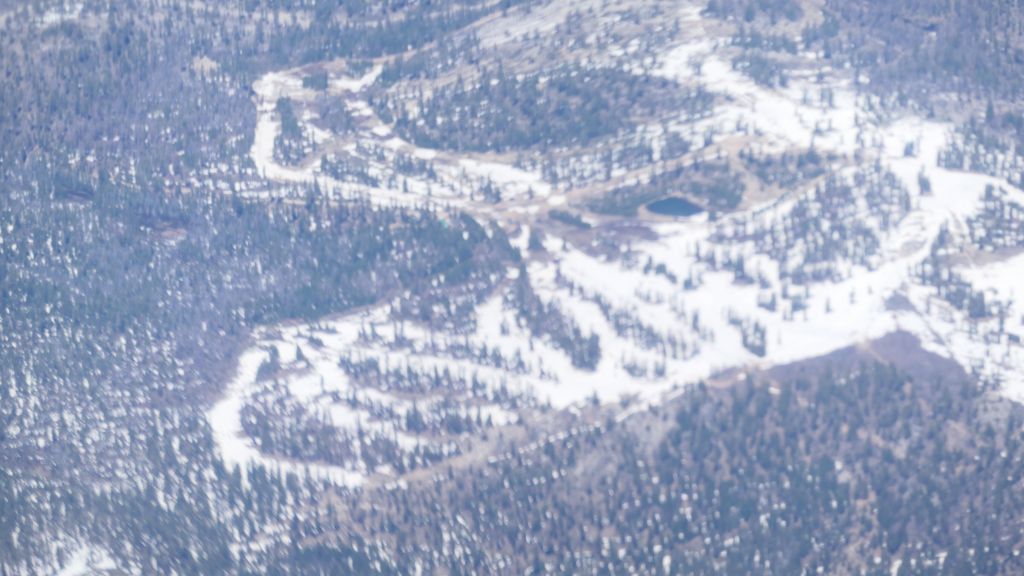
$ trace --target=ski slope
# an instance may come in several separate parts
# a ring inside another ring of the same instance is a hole
[[[495,160],[420,148],[396,136],[371,110],[364,93],[380,73],[378,68],[359,78],[333,77],[330,90],[363,120],[360,130],[325,143],[348,151],[381,150],[385,159],[401,154],[435,162],[439,179],[430,183],[409,175],[396,188],[354,185],[319,174],[316,162],[284,167],[274,159],[274,141],[281,130],[273,108],[280,96],[306,102],[313,96],[301,86],[301,71],[272,72],[255,83],[259,118],[250,157],[261,174],[278,185],[315,181],[339,197],[364,196],[383,205],[454,207],[506,227],[520,249],[535,292],[601,341],[602,357],[593,371],[577,368],[553,342],[524,328],[508,298],[518,270],[475,310],[472,334],[435,333],[410,321],[395,321],[390,303],[349,315],[297,326],[264,327],[239,362],[239,370],[225,397],[210,410],[209,418],[221,455],[230,466],[258,466],[308,475],[351,487],[397,474],[386,466],[369,466],[358,458],[344,466],[291,460],[264,453],[243,433],[240,414],[247,400],[267,386],[255,377],[271,346],[292,362],[297,348],[308,361],[283,375],[284,391],[336,429],[376,435],[409,452],[428,445],[456,446],[402,427],[412,410],[441,401],[437,391],[418,397],[359,383],[339,368],[339,361],[356,358],[413,375],[448,370],[454,379],[477,383],[482,389],[455,399],[464,410],[484,414],[496,428],[515,422],[522,407],[568,409],[586,402],[652,404],[684,387],[731,369],[761,368],[816,357],[900,330],[914,333],[928,349],[952,359],[1011,398],[1024,401],[1024,351],[1009,335],[1021,332],[1024,313],[1014,301],[1016,280],[1024,277],[1024,257],[998,255],[974,261],[970,246],[952,268],[1007,306],[1007,319],[974,318],[943,301],[915,272],[928,257],[942,229],[965,243],[969,220],[979,212],[986,186],[1006,188],[1011,199],[1024,202],[1024,193],[997,178],[940,168],[938,154],[952,135],[952,126],[910,115],[882,114],[872,96],[857,91],[854,81],[803,53],[808,67],[780,89],[762,87],[731,67],[697,8],[682,9],[684,38],[661,53],[653,73],[682,81],[698,78],[719,96],[713,115],[704,119],[681,118],[668,129],[692,135],[714,130],[720,141],[751,140],[766,154],[813,149],[841,158],[832,173],[850,183],[843,216],[820,215],[825,230],[857,220],[879,244],[864,262],[839,256],[827,264],[836,272],[833,279],[796,285],[756,240],[722,242],[723,234],[745,226],[772,228],[818,194],[816,181],[714,221],[705,214],[673,221],[660,219],[645,223],[654,233],[654,239],[635,239],[612,255],[545,221],[547,208],[565,204],[569,196],[531,171]],[[894,176],[910,200],[893,222],[885,222],[856,179],[864,165]],[[484,27],[483,41],[497,46],[552,27],[543,15],[566,16],[554,9],[534,11],[532,18],[504,32],[491,22]],[[708,263],[709,252],[734,261],[740,257],[758,282],[740,282],[733,272]],[[472,194],[485,181],[502,190],[502,202],[485,202]],[[528,252],[525,240],[532,229],[545,230],[544,251]],[[388,182],[389,164],[367,157],[382,182]],[[763,355],[744,343],[752,331],[763,336]],[[827,74],[829,98],[822,97],[818,74]],[[465,352],[484,349],[490,354],[486,362]],[[932,183],[930,194],[919,189],[922,175]],[[652,274],[645,262],[661,269]]]

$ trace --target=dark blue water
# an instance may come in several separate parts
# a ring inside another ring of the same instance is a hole
[[[669,197],[649,203],[647,207],[650,211],[657,214],[669,216],[692,216],[703,212],[702,208],[687,200],[679,197]]]

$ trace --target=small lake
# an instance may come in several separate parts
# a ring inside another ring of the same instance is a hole
[[[667,197],[647,204],[647,209],[656,214],[668,216],[676,216],[683,217],[692,216],[704,212],[701,207],[683,198],[677,197]]]

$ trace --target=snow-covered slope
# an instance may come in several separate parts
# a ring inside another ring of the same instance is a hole
[[[513,295],[520,270],[510,267],[507,280],[475,310],[472,329],[440,333],[393,316],[393,304],[300,326],[265,327],[243,359],[227,394],[208,414],[223,456],[229,464],[257,464],[315,475],[348,486],[402,474],[366,455],[374,441],[427,463],[469,451],[458,430],[439,431],[427,417],[456,414],[478,422],[476,432],[516,422],[523,412],[547,405],[563,410],[592,400],[658,402],[668,393],[728,369],[768,366],[818,356],[902,329],[917,335],[928,349],[950,357],[1012,398],[1024,400],[1024,350],[1018,345],[1023,311],[1013,302],[1016,281],[1024,276],[1024,258],[990,253],[969,239],[970,221],[981,211],[987,186],[1002,188],[1010,201],[1024,204],[1024,193],[998,178],[940,168],[937,157],[952,133],[952,126],[908,114],[882,113],[875,98],[858,90],[848,71],[833,71],[813,54],[799,54],[804,64],[784,88],[764,88],[733,68],[724,54],[723,41],[692,5],[681,9],[682,38],[658,53],[654,74],[708,86],[718,95],[713,115],[698,120],[683,116],[666,127],[688,138],[714,132],[718,154],[739,141],[766,154],[813,149],[834,159],[827,177],[816,178],[726,216],[642,221],[655,235],[622,241],[617,254],[598,241],[608,219],[597,218],[597,231],[586,234],[549,224],[546,210],[575,200],[566,188],[541,181],[539,174],[504,161],[419,148],[395,135],[372,111],[364,95],[380,69],[356,79],[335,75],[329,88],[361,121],[353,133],[317,136],[321,149],[299,167],[277,163],[273,150],[280,128],[273,109],[280,96],[310,102],[314,95],[302,87],[302,71],[273,72],[255,84],[260,114],[251,156],[261,174],[282,184],[315,181],[338,196],[364,195],[381,204],[452,206],[504,226],[521,249],[530,284],[543,303],[563,313],[586,335],[597,335],[602,355],[593,369],[576,366],[551,337],[532,332],[515,307]],[[261,394],[272,394],[303,407],[310,420],[351,437],[350,458],[331,463],[266,452],[243,429],[243,410]],[[999,314],[974,313],[949,301],[923,271],[947,234],[962,253],[956,258],[943,258],[943,274],[957,274],[998,305]],[[342,182],[320,172],[318,158],[334,150],[365,158],[380,186]],[[549,11],[540,10],[504,32],[492,21],[482,35],[487,43],[500,44],[533,32],[550,32]],[[432,161],[435,174],[431,182],[413,174],[394,178],[393,162],[400,156]],[[282,363],[275,377],[256,377],[274,347]],[[501,190],[501,201],[483,200],[475,192],[485,181]],[[531,229],[545,231],[544,250],[526,250]],[[405,385],[433,378],[434,385]]]

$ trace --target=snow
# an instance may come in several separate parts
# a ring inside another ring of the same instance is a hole
[[[726,134],[734,132],[737,126],[742,126],[746,132],[757,134],[763,152],[778,153],[793,149],[803,151],[813,146],[849,155],[857,149],[860,133],[858,125],[861,116],[868,114],[860,108],[848,81],[837,81],[827,85],[832,93],[831,103],[810,103],[820,99],[821,86],[800,77],[790,78],[788,89],[771,89],[761,86],[735,69],[717,53],[715,44],[702,35],[693,41],[677,46],[663,56],[655,74],[687,84],[697,80],[717,94],[725,96],[730,100],[728,105],[718,107],[709,125]],[[696,123],[703,127],[709,123]]]
[[[353,155],[370,146],[386,155],[406,154],[436,163],[437,182],[407,178],[407,192],[337,182],[318,173],[314,161],[309,168],[280,166],[273,160],[273,142],[279,129],[273,110],[277,97],[310,98],[296,72],[275,72],[253,85],[259,99],[259,118],[252,150],[252,161],[268,179],[282,184],[315,180],[339,196],[365,194],[374,202],[418,206],[443,203],[507,225],[514,246],[523,254],[534,290],[546,302],[553,303],[587,333],[599,336],[603,356],[593,371],[581,370],[547,338],[531,334],[505,302],[508,282],[477,307],[471,333],[435,333],[412,322],[393,322],[389,304],[305,325],[266,328],[239,361],[238,375],[208,415],[221,454],[228,465],[255,466],[317,475],[345,485],[357,485],[378,471],[292,462],[262,454],[242,432],[239,414],[247,396],[259,388],[254,378],[269,346],[277,346],[285,359],[300,345],[310,364],[285,378],[289,393],[301,403],[324,414],[335,427],[391,434],[402,448],[411,450],[427,440],[395,429],[366,410],[371,403],[404,416],[414,403],[408,396],[353,384],[337,364],[341,357],[378,360],[382,366],[421,371],[446,370],[563,410],[595,398],[607,403],[639,398],[633,407],[659,402],[679,389],[727,370],[766,367],[815,357],[902,330],[918,335],[926,349],[950,358],[980,377],[1001,381],[1005,395],[1024,402],[1024,348],[994,338],[996,319],[971,320],[936,297],[934,288],[921,285],[912,269],[929,256],[932,243],[943,226],[962,238],[989,184],[1007,189],[1015,201],[1024,201],[1024,193],[998,178],[940,168],[936,160],[954,127],[910,115],[884,117],[850,82],[805,54],[810,66],[791,75],[787,88],[766,89],[734,69],[693,5],[680,11],[687,39],[661,53],[655,73],[689,86],[702,82],[719,97],[713,114],[700,120],[684,118],[667,129],[694,137],[709,131],[755,143],[761,152],[805,151],[811,147],[844,159],[836,170],[843,177],[876,161],[900,180],[911,196],[910,213],[880,236],[881,247],[869,267],[837,260],[841,280],[788,288],[806,292],[806,309],[793,313],[784,299],[775,312],[758,305],[766,294],[780,294],[786,284],[778,265],[749,241],[727,247],[744,256],[748,271],[758,271],[767,285],[737,283],[730,272],[716,272],[694,257],[694,247],[714,245],[713,232],[747,217],[772,223],[791,211],[801,196],[814,193],[812,183],[713,223],[707,216],[649,224],[657,238],[634,241],[621,256],[600,256],[545,227],[544,255],[527,251],[531,231],[543,227],[547,207],[565,205],[570,200],[536,174],[491,157],[420,148],[395,136],[359,94],[376,79],[379,69],[359,78],[331,78],[331,86],[365,122],[344,147]],[[956,270],[979,288],[1010,304],[1008,332],[1022,333],[1022,311],[1013,302],[1017,280],[1024,277],[1024,254],[976,259],[967,254]],[[567,5],[554,4],[492,20],[475,30],[484,45],[500,44],[537,31],[548,32],[566,17]],[[503,370],[457,353],[457,344],[480,347],[522,360],[522,370]],[[623,317],[665,340],[671,339],[685,347],[674,356],[615,326],[613,317]],[[744,347],[738,322],[763,326],[767,353],[761,358]],[[516,420],[516,413],[496,404],[477,406],[499,425]],[[488,180],[502,191],[501,207],[470,195]],[[692,289],[642,269],[647,260],[679,279],[694,279]],[[372,160],[372,172],[386,182],[391,166]],[[873,218],[863,197],[853,197],[860,218]],[[827,74],[831,97],[823,100],[817,72]],[[918,192],[919,175],[928,177],[933,188],[928,196]],[[352,405],[332,399],[355,393],[360,399]],[[893,309],[888,305],[895,294],[910,304]],[[315,332],[324,347],[311,347],[305,337]],[[360,331],[373,329],[377,340],[361,339]],[[653,134],[663,134],[661,126],[645,126]],[[519,272],[513,266],[506,276],[513,281]],[[906,144],[913,143],[914,155],[905,155]],[[417,398],[420,407],[435,399]]]
[[[56,576],[83,576],[100,572],[113,571],[118,567],[107,551],[96,546],[86,545],[77,549],[68,561],[66,565],[55,572]]]
[[[985,264],[973,264],[960,270],[963,274],[972,284],[977,289],[992,291],[1004,300],[1014,300],[1018,289],[1024,276],[1024,254],[1019,254],[1005,259]]]
[[[603,5],[595,0],[575,0],[571,2],[552,2],[525,10],[510,10],[508,14],[486,21],[474,29],[475,34],[479,39],[481,46],[490,49],[511,42],[525,40],[536,34],[545,35],[552,32],[565,21],[568,15],[575,11],[585,11],[589,9],[601,9]]]
[[[48,28],[64,22],[78,20],[81,16],[82,10],[84,5],[81,1],[68,4],[62,2],[54,6],[49,7],[41,16],[41,22],[44,28]]]
[[[219,453],[229,470],[237,466],[244,471],[254,466],[259,466],[285,474],[295,474],[301,477],[308,476],[345,486],[358,486],[364,479],[363,474],[339,467],[313,463],[300,463],[264,455],[244,433],[241,420],[241,412],[247,392],[255,381],[260,366],[268,356],[267,352],[259,347],[247,351],[241,356],[236,377],[229,385],[225,396],[211,408],[207,415]]]
[[[329,89],[331,93],[337,94],[345,92],[359,93],[370,86],[377,81],[383,69],[379,64],[359,78],[343,77],[329,78]]]
[[[336,136],[309,123],[312,118],[304,114],[299,121],[318,144],[332,144],[338,137],[347,139],[343,149],[350,155],[363,158],[369,166],[369,172],[383,182],[394,182],[396,187],[372,186],[336,180],[320,171],[320,152],[315,152],[298,166],[281,165],[274,157],[275,140],[280,133],[280,121],[276,113],[277,100],[287,97],[297,102],[311,102],[318,93],[302,86],[302,70],[269,72],[252,84],[256,95],[258,116],[250,157],[259,174],[268,180],[282,184],[319,184],[322,190],[343,198],[361,196],[383,206],[397,205],[416,208],[428,205],[465,207],[468,198],[486,183],[496,186],[505,200],[529,200],[532,196],[548,197],[552,187],[537,174],[493,159],[475,158],[449,158],[435,150],[419,147],[394,134],[390,126],[383,123],[366,100],[362,98],[362,92],[376,80],[382,69],[378,66],[360,78],[335,77],[329,80],[330,92],[344,99],[347,108],[363,121],[353,133]],[[438,181],[429,182],[417,175],[402,175],[395,179],[390,164],[401,153],[419,159],[434,162]],[[384,153],[384,161],[362,152],[361,146]]]
[[[459,166],[471,174],[488,179],[499,185],[504,189],[511,191],[517,196],[525,196],[531,189],[536,196],[547,197],[551,192],[551,185],[544,181],[538,173],[524,170],[505,164],[474,159],[460,159]]]

